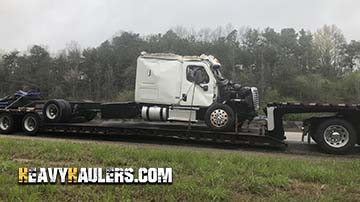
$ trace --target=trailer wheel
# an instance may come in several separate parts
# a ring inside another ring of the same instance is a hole
[[[322,149],[329,153],[338,154],[343,154],[347,152],[353,148],[357,141],[356,131],[352,125],[348,122],[342,119],[337,118],[328,119],[323,121],[319,126],[316,132],[315,136],[316,141]]]
[[[0,133],[5,134],[12,134],[10,133],[14,132],[15,128],[16,125],[15,120],[13,116],[7,113],[4,113],[0,114]]]
[[[47,102],[44,106],[43,113],[46,121],[55,123],[58,122],[67,122],[71,117],[71,107],[69,103],[67,101],[59,99],[54,99],[56,100],[51,100]]]
[[[41,119],[39,115],[34,113],[29,113],[24,116],[22,123],[22,127],[25,134],[30,135],[32,136],[37,134],[40,129],[41,123]]]
[[[227,105],[216,103],[209,107],[205,114],[205,122],[208,126],[214,130],[223,131],[227,131],[233,129],[234,123],[234,113],[232,109]]]

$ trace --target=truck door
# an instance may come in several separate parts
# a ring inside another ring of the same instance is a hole
[[[195,94],[193,102],[193,106],[207,107],[212,104],[215,96],[216,90],[216,81],[209,67],[206,63],[202,62],[184,62],[183,65],[182,78],[181,95],[183,99],[180,103],[180,105],[185,106],[189,106],[192,104],[193,92]],[[202,71],[204,78],[202,83],[198,85],[194,83],[194,73],[197,71]],[[195,85],[195,91],[193,90]]]

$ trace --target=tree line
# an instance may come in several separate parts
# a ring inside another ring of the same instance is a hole
[[[334,25],[326,25],[314,32],[287,28],[277,31],[273,28],[259,29],[247,28],[235,29],[230,25],[213,29],[207,29],[195,30],[182,27],[176,27],[163,34],[142,35],[130,32],[122,32],[111,39],[105,41],[98,46],[83,49],[75,42],[68,43],[67,48],[54,55],[50,54],[46,48],[38,45],[32,46],[25,54],[17,51],[6,52],[0,59],[0,97],[21,89],[40,90],[46,98],[89,99],[100,101],[110,101],[132,99],[135,82],[136,60],[141,51],[152,52],[169,52],[184,55],[199,55],[204,53],[213,55],[219,59],[223,66],[223,72],[228,78],[243,85],[259,87],[262,102],[286,101],[309,102],[315,101],[333,103],[337,102],[360,103],[360,41],[352,40],[348,42],[339,28]]]

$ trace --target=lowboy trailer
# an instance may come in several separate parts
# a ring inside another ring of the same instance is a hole
[[[327,153],[344,154],[360,143],[360,105],[315,103],[269,103],[264,110],[266,116],[261,118],[256,115],[259,108],[259,96],[255,87],[245,87],[231,82],[223,77],[220,70],[221,64],[213,57],[204,55],[197,57],[182,56],[171,54],[152,54],[142,53],[138,59],[136,78],[135,101],[118,103],[97,103],[89,101],[70,102],[62,99],[42,100],[38,93],[20,91],[11,96],[0,99],[0,133],[9,134],[20,130],[29,135],[36,135],[39,131],[74,133],[125,134],[143,134],[151,136],[164,136],[176,138],[200,140],[215,142],[224,142],[232,144],[243,143],[284,147],[286,138],[283,125],[283,117],[287,114],[297,114],[310,113],[310,117],[303,121],[303,136],[307,136],[308,140],[312,139]],[[142,122],[121,122],[109,124],[105,122],[91,122],[99,113],[102,119],[140,119]],[[243,127],[255,119],[262,123],[256,128]]]

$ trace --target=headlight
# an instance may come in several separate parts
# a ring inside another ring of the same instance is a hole
[[[251,87],[252,98],[254,107],[254,110],[257,111],[260,109],[259,95],[258,90],[256,87]]]

